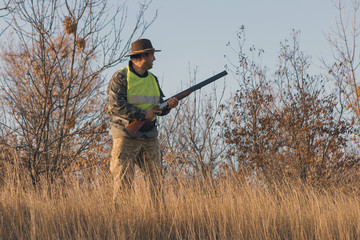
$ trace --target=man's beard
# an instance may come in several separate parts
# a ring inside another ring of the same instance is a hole
[[[149,68],[147,69],[151,69],[153,67],[153,63],[151,63],[153,62],[149,63],[147,67]]]

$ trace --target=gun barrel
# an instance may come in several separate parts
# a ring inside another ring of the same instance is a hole
[[[227,71],[224,70],[224,71],[217,74],[195,85],[171,97],[175,97],[179,100],[180,100],[186,97],[192,93],[193,92],[211,83],[228,74]],[[168,99],[164,101],[166,102]]]
[[[192,92],[197,90],[217,80],[222,77],[227,75],[228,74],[227,71],[224,70],[224,71],[217,74],[197,84],[189,88],[189,90],[192,90]]]

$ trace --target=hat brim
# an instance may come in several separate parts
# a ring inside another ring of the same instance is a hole
[[[149,49],[144,49],[146,50],[135,51],[130,53],[130,54],[124,56],[126,57],[140,54],[145,53],[157,52],[161,52],[161,50]]]

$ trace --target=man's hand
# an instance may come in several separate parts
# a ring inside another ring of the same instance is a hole
[[[154,121],[153,120],[156,114],[157,115],[162,114],[162,110],[157,110],[151,109],[146,111],[145,120],[152,121]],[[171,108],[175,108],[178,104],[179,100],[177,98],[173,97],[167,100],[168,106],[166,107]]]
[[[152,121],[153,121],[153,120],[156,114],[157,115],[162,113],[162,111],[160,110],[156,110],[150,109],[152,110],[148,110],[146,111],[145,120]]]
[[[167,101],[168,105],[168,108],[173,109],[171,108],[175,108],[178,104],[179,100],[177,98],[173,97],[171,98]]]

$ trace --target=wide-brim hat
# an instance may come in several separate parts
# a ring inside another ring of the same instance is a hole
[[[135,55],[143,53],[155,52],[159,52],[162,50],[155,50],[152,45],[150,40],[146,39],[139,39],[137,40],[131,44],[131,50],[130,54],[124,56],[130,56]]]

